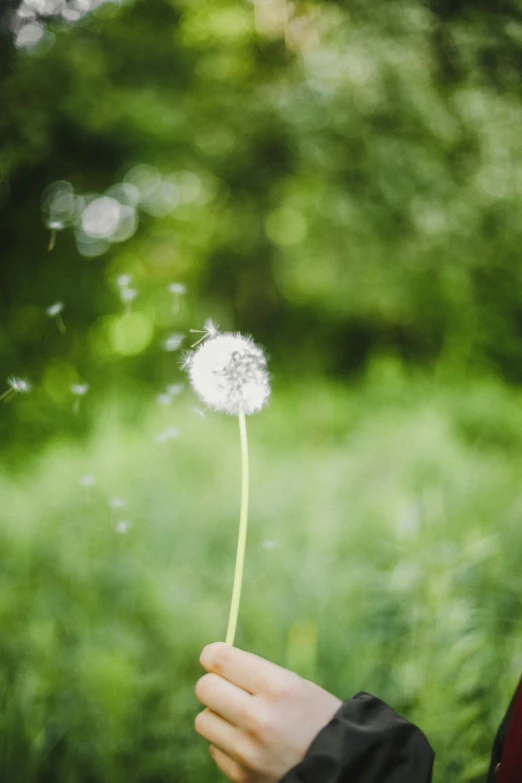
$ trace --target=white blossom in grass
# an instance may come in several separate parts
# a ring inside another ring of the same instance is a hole
[[[176,351],[180,346],[184,339],[185,335],[180,333],[174,333],[165,339],[163,343],[163,347],[165,351],[170,352]]]
[[[192,355],[188,363],[188,373],[192,387],[201,400],[210,408],[235,416],[241,412],[248,415],[258,412],[267,404],[270,393],[269,377],[266,368],[266,359],[262,349],[257,346],[250,337],[246,337],[240,334],[224,333],[205,340]]]
[[[125,520],[121,520],[116,523],[115,528],[114,527],[115,531],[116,532],[120,534],[126,534],[131,526],[131,523]]]

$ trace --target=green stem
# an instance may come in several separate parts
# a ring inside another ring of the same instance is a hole
[[[248,511],[249,473],[246,421],[244,411],[239,411],[239,420],[241,447],[242,480],[241,503],[239,533],[233,589],[232,600],[226,639],[226,643],[233,646],[237,624],[244,565],[246,542]]]

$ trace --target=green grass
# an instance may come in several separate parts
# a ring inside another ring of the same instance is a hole
[[[494,732],[522,671],[522,491],[522,397],[493,382],[477,381],[462,387],[442,387],[423,377],[404,378],[393,365],[379,363],[359,387],[311,383],[276,389],[268,409],[248,419],[252,483],[248,543],[236,645],[294,669],[346,700],[362,689],[373,693],[423,729],[436,751],[435,783],[484,781]],[[204,421],[193,412],[190,393],[166,410],[132,400],[132,414],[113,403],[101,411],[91,441],[84,447],[56,440],[22,475],[0,477],[0,778],[26,783],[203,783],[224,780],[192,725],[199,709],[193,685],[204,672],[197,661],[203,645],[224,638],[230,605],[239,511],[240,472],[238,426],[232,417],[210,413]],[[180,438],[160,445],[154,437],[167,426],[179,426]],[[108,507],[109,497],[125,497],[128,508],[115,512]],[[85,474],[95,474],[98,482],[88,490],[78,482]],[[113,531],[119,518],[133,523],[126,535]]]

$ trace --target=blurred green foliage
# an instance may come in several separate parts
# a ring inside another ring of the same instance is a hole
[[[488,383],[442,391],[420,378],[406,380],[390,366],[376,363],[367,380],[348,392],[343,386],[318,384],[277,393],[264,414],[249,419],[253,484],[246,568],[236,645],[289,667],[347,700],[361,689],[376,694],[424,730],[437,753],[434,781],[483,782],[494,734],[521,670],[520,476],[522,468],[522,408],[520,396]],[[194,683],[204,673],[197,660],[203,645],[224,637],[229,607],[237,529],[239,454],[236,421],[216,413],[201,420],[187,399],[178,399],[175,420],[182,423],[179,440],[158,444],[155,437],[174,416],[156,407],[140,417],[140,427],[125,425],[121,405],[115,399],[100,418],[86,448],[55,443],[30,471],[17,479],[0,478],[0,627],[0,778],[30,783],[214,781],[220,779],[203,740],[193,730],[193,718],[202,708],[194,696]],[[125,500],[125,508],[110,508],[114,497]],[[117,522],[129,522],[126,534],[116,532]],[[82,487],[81,478],[92,474],[97,481]],[[513,437],[505,438],[508,414]]]
[[[363,369],[371,355],[392,352],[408,362],[456,374],[494,372],[518,383],[522,376],[520,247],[522,195],[520,115],[522,111],[522,4],[503,2],[494,12],[484,3],[401,2],[296,3],[286,9],[283,0],[252,3],[231,1],[137,0],[120,4],[107,3],[72,26],[49,18],[46,23],[55,43],[12,54],[0,82],[0,171],[3,184],[0,361],[7,373],[28,374],[43,387],[39,404],[31,407],[32,439],[51,435],[60,381],[78,373],[99,388],[118,382],[157,387],[171,374],[171,357],[146,350],[174,321],[182,328],[199,325],[210,314],[225,326],[256,332],[280,372],[348,376]],[[161,219],[141,213],[138,233],[94,259],[81,256],[71,228],[61,232],[51,253],[41,207],[42,194],[50,183],[65,179],[80,193],[103,193],[137,163],[154,166],[165,176],[188,173],[200,178],[200,195]],[[140,295],[135,304],[155,329],[130,358],[105,339],[108,318],[119,305],[112,281],[121,272],[132,272]],[[187,307],[173,320],[164,288],[173,279],[188,285]],[[50,326],[44,309],[58,299],[65,301],[68,332],[63,336]]]
[[[155,783],[216,781],[215,766],[193,728],[201,646],[223,636],[229,605],[237,521],[239,459],[236,427],[229,417],[198,417],[189,393],[161,408],[153,397],[182,379],[177,353],[163,350],[168,335],[200,327],[209,315],[223,328],[251,332],[268,350],[275,391],[269,409],[249,421],[252,449],[252,513],[237,644],[302,673],[346,700],[359,690],[373,692],[422,728],[437,751],[435,782],[478,783],[484,779],[493,737],[521,671],[520,478],[522,463],[521,221],[522,195],[522,2],[426,0],[328,2],[141,0],[105,4],[72,24],[48,14],[41,44],[17,51],[5,20],[21,3],[11,0],[0,9],[0,366],[4,376],[27,377],[33,388],[0,404],[0,778],[31,783]],[[143,164],[179,193],[177,206],[162,216],[140,209],[138,231],[98,255],[88,256],[79,236],[80,214],[52,240],[42,199],[51,183],[66,181],[77,194],[103,194]],[[138,297],[123,304],[117,276],[131,273]],[[45,310],[62,300],[64,330]],[[88,394],[76,402],[70,386],[87,382]],[[173,303],[171,282],[185,285],[188,292]]]

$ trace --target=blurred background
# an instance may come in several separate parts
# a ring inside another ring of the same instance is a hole
[[[522,265],[522,2],[469,0],[363,0],[308,2],[276,0],[2,0],[0,15],[0,779],[26,783],[203,783],[224,780],[192,724],[201,707],[194,694],[202,646],[224,638],[231,594],[239,512],[240,471],[237,423],[230,417],[201,409],[179,363],[208,317],[224,329],[250,334],[268,353],[273,395],[268,408],[249,419],[252,494],[245,573],[236,645],[296,671],[346,700],[362,689],[378,696],[423,730],[436,752],[434,781],[484,782],[495,732],[522,672]]]

